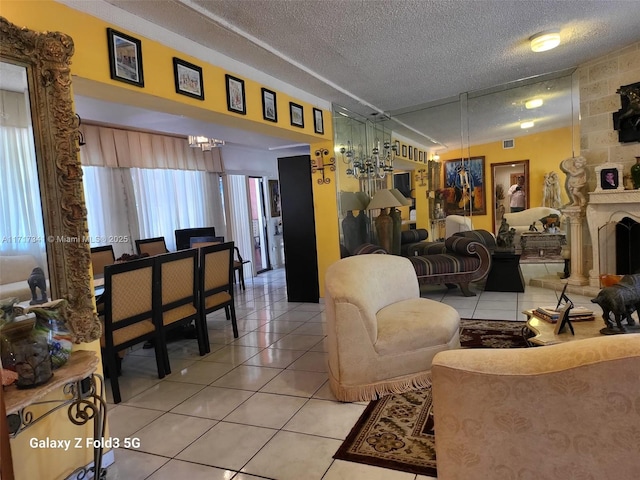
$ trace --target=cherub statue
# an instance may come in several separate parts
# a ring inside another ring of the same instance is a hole
[[[558,175],[554,170],[544,175],[543,196],[543,206],[546,207],[557,209],[561,207],[561,194],[560,181]]]
[[[569,197],[572,202],[569,206],[575,206],[582,207],[586,206],[587,200],[587,173],[586,164],[587,162],[585,157],[580,156],[578,157],[570,157],[562,161],[560,165],[561,170],[567,175],[565,187]]]

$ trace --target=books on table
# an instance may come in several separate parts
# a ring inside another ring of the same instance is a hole
[[[560,311],[553,306],[543,306],[535,309],[534,314],[541,319],[552,323],[556,323],[560,317]],[[593,310],[580,306],[574,306],[569,312],[569,319],[573,322],[593,320],[595,318]]]

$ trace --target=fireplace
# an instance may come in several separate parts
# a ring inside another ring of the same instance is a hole
[[[640,267],[640,239],[640,190],[627,190],[625,191],[603,191],[590,193],[586,214],[592,243],[593,267],[589,273],[589,285],[596,287],[600,287],[600,274],[619,274],[636,273]]]

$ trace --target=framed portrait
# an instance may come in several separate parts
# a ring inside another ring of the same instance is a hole
[[[290,102],[290,121],[291,125],[297,127],[304,128],[303,106],[292,102]]]
[[[413,160],[413,148],[414,147],[410,146],[408,148],[408,156],[409,160]]]
[[[277,122],[277,111],[276,94],[275,92],[265,88],[261,88],[262,96],[263,117],[264,119],[273,122]]]
[[[140,87],[144,87],[144,82],[142,58],[141,41],[135,38],[107,27],[108,48],[110,67],[110,75],[112,79],[131,84]]]
[[[400,155],[401,153],[401,145],[399,140],[397,140],[394,142],[395,148],[395,155]]]
[[[596,176],[596,185],[595,192],[608,191],[624,191],[623,176],[623,167],[621,164],[611,163],[605,163],[594,168]]]
[[[268,180],[269,194],[269,200],[271,213],[271,217],[280,217],[281,215],[280,201],[279,184],[278,180]]]
[[[204,100],[204,96],[202,70],[200,67],[175,57],[173,56],[174,78],[176,93],[180,94],[201,100]]]
[[[322,134],[324,134],[323,115],[323,114],[322,110],[315,108],[313,108],[314,125],[314,129],[315,133]]]
[[[407,157],[407,146],[403,144],[402,147],[402,157]]]
[[[442,190],[443,207],[448,215],[455,214],[463,214],[472,212],[475,215],[486,215],[486,190],[484,184],[485,177],[484,170],[485,156],[450,160],[444,162],[444,187]]]
[[[225,75],[226,80],[227,102],[228,110],[237,113],[246,114],[245,89],[244,80],[232,76],[228,74]]]
[[[423,151],[419,151],[419,156],[418,161],[420,162],[424,162],[424,153]]]

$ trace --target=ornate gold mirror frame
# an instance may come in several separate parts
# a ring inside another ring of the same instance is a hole
[[[36,156],[47,245],[47,258],[52,298],[66,298],[69,303],[69,313],[68,326],[74,334],[76,343],[93,341],[100,338],[102,330],[100,321],[94,311],[89,277],[90,255],[82,179],[82,171],[78,155],[78,118],[74,115],[71,91],[70,59],[74,52],[73,40],[67,35],[57,32],[38,32],[18,27],[0,16],[0,60],[26,67],[27,72]]]

